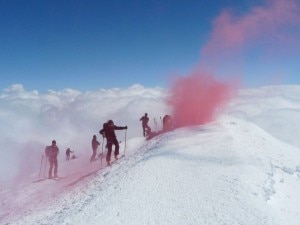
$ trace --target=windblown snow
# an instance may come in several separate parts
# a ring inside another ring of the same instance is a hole
[[[300,132],[300,86],[276,86],[257,89],[242,90],[236,99],[228,106],[227,111],[213,122],[205,125],[193,126],[178,129],[160,135],[148,141],[141,137],[131,138],[121,143],[121,153],[126,150],[125,156],[113,163],[111,167],[105,167],[105,162],[100,160],[89,164],[89,155],[68,161],[60,160],[59,173],[62,178],[58,181],[46,179],[38,182],[32,182],[38,179],[39,173],[31,174],[28,180],[11,187],[2,186],[0,190],[1,205],[0,212],[0,224],[107,224],[111,225],[126,224],[131,225],[156,224],[226,225],[238,224],[249,225],[263,224],[278,225],[298,225],[300,220],[300,148],[299,136]]]

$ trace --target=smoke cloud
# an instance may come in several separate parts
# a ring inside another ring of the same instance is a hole
[[[221,107],[225,105],[230,98],[232,91],[231,86],[223,82],[217,80],[210,74],[196,72],[191,75],[187,77],[178,78],[172,85],[170,90],[171,94],[167,104],[171,105],[173,110],[172,113],[175,125],[177,127],[192,125],[204,124],[213,120],[217,109],[221,109]]]
[[[213,29],[209,40],[202,50],[202,54],[205,56],[213,55],[214,57],[220,54],[225,55],[229,54],[232,51],[239,51],[248,46],[252,46],[258,42],[264,42],[265,46],[282,48],[290,47],[289,51],[300,46],[298,42],[299,32],[293,30],[300,24],[300,13],[299,15],[300,6],[299,2],[292,0],[268,0],[264,6],[253,7],[249,12],[241,15],[236,15],[231,11],[225,10],[213,21]]]
[[[206,123],[212,121],[217,114],[226,104],[234,94],[245,73],[245,69],[248,62],[256,62],[255,68],[263,68],[264,74],[273,73],[268,81],[278,81],[278,77],[285,77],[277,71],[284,73],[282,68],[276,67],[275,62],[284,61],[285,57],[289,56],[294,53],[299,53],[300,47],[299,41],[300,37],[299,24],[300,26],[300,3],[294,0],[268,0],[264,6],[255,6],[246,13],[237,15],[228,9],[223,11],[213,22],[213,28],[209,39],[200,52],[200,60],[193,72],[184,76],[176,78],[169,88],[169,92],[170,96],[167,100],[172,112],[176,126],[195,125]],[[259,77],[256,71],[252,70],[252,75],[255,79],[266,80],[266,77]],[[220,80],[221,77],[226,78],[226,82]]]
[[[295,66],[295,59],[299,57],[300,47],[299,38],[300,40],[300,2],[296,0],[267,0],[264,5],[255,6],[245,13],[239,13],[229,9],[223,10],[217,18],[213,22],[213,26],[212,31],[207,42],[200,51],[201,60],[199,63],[199,67],[212,71],[217,75],[225,77],[234,75],[247,80],[247,82],[257,84],[271,84],[280,77],[284,80],[297,75],[292,72],[290,68]]]

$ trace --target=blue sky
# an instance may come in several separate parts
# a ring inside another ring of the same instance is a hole
[[[254,5],[266,2],[262,0],[213,0],[209,1],[199,0],[184,1],[174,0],[124,1],[120,0],[110,1],[81,1],[77,0],[63,1],[45,1],[0,0],[0,74],[1,78],[0,89],[3,90],[12,84],[19,83],[23,84],[26,90],[33,90],[46,91],[50,89],[59,90],[65,88],[71,88],[81,90],[94,90],[99,88],[126,87],[138,83],[148,87],[159,86],[163,87],[167,84],[169,76],[173,74],[185,74],[192,70],[199,61],[201,48],[208,42],[209,36],[212,31],[212,22],[224,8],[231,8],[240,13],[245,12]],[[250,86],[255,84],[255,78],[246,76],[245,81]],[[287,83],[299,83],[297,76],[291,76]],[[291,74],[296,72],[300,75],[299,67],[295,65],[290,69]],[[249,66],[249,72],[253,67]]]

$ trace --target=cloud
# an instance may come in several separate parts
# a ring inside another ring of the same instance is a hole
[[[56,140],[61,152],[61,159],[63,159],[65,150],[69,147],[76,152],[76,155],[90,155],[92,150],[90,144],[93,135],[96,134],[100,140],[99,132],[103,123],[110,119],[114,120],[116,125],[124,126],[128,125],[127,138],[142,136],[142,130],[139,118],[147,111],[150,118],[150,126],[154,127],[154,117],[158,121],[161,116],[163,116],[168,109],[164,105],[163,98],[165,94],[163,89],[159,88],[146,88],[140,85],[134,85],[126,89],[101,89],[94,91],[82,92],[70,89],[66,89],[59,91],[49,90],[46,94],[41,94],[36,91],[26,91],[21,84],[15,84],[4,90],[0,95],[0,121],[1,125],[0,138],[1,144],[2,142],[0,164],[0,181],[11,179],[17,176],[24,176],[37,171],[45,146],[50,144],[53,139]],[[117,134],[120,141],[124,141],[124,137],[122,132],[118,130]]]

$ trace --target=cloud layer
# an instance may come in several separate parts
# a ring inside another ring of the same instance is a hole
[[[2,128],[0,132],[0,142],[2,142],[0,164],[0,182],[20,175],[24,175],[37,170],[46,145],[50,145],[51,141],[55,139],[61,152],[59,158],[64,159],[65,150],[69,147],[75,151],[76,155],[91,155],[91,144],[92,135],[96,134],[102,143],[102,138],[98,133],[101,128],[103,123],[110,119],[114,120],[116,125],[124,126],[128,125],[127,138],[142,136],[142,128],[139,119],[146,112],[148,112],[150,119],[149,125],[155,130],[154,117],[158,123],[157,129],[160,129],[160,118],[166,113],[167,109],[164,105],[163,99],[165,95],[161,88],[148,88],[138,85],[134,85],[126,89],[101,89],[82,93],[76,90],[68,89],[57,91],[50,90],[45,94],[40,94],[36,91],[26,91],[21,84],[15,84],[3,91],[0,95],[0,122]],[[117,131],[118,140],[124,141],[124,131]]]

